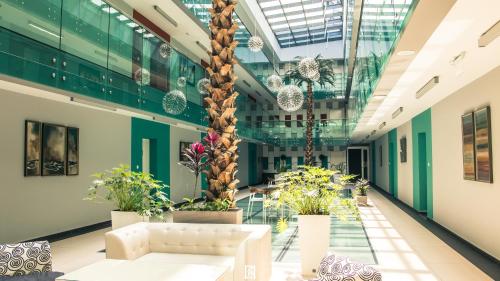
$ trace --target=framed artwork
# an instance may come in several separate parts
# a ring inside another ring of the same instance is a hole
[[[401,163],[406,163],[407,161],[407,139],[406,137],[402,137],[400,140],[400,159]]]
[[[187,59],[183,57],[181,57],[179,61],[179,70],[180,76],[184,76],[186,78],[186,82],[191,85],[195,85],[195,64],[191,62]]]
[[[189,148],[189,146],[193,143],[189,142],[182,142],[181,140],[180,144],[179,157],[179,161],[188,161],[188,158],[184,156],[184,153],[185,149]]]
[[[65,126],[43,123],[42,140],[42,176],[62,176],[66,174],[66,142],[67,132]]]
[[[67,155],[66,168],[66,175],[79,175],[79,128],[69,127],[67,129],[67,138],[66,151]]]
[[[36,121],[25,120],[25,130],[24,165],[24,177],[33,176],[41,176],[41,136],[42,132],[41,123]]]
[[[493,181],[492,159],[491,134],[491,125],[490,108],[489,106],[474,112],[475,144],[475,154],[476,176],[476,180],[482,182],[492,183]]]
[[[475,155],[475,141],[474,118],[474,113],[471,112],[462,116],[462,125],[463,163],[463,175],[465,180],[476,180]]]

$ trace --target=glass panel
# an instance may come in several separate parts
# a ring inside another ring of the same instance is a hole
[[[109,19],[111,14],[115,14],[118,12],[102,1],[75,0],[64,1],[62,13],[61,42],[61,49],[65,51],[107,68],[108,54],[108,41]]]
[[[61,18],[60,14],[61,8],[61,0],[47,0],[43,1],[37,0],[0,0],[0,25],[8,29],[51,46],[58,48],[60,44],[60,28]]]
[[[109,55],[108,68],[111,70],[130,78],[134,78],[134,70],[137,71],[140,67],[142,59],[140,55],[142,51],[142,34],[136,31],[141,30],[141,27],[126,16],[118,12],[111,15],[110,19],[109,38]]]

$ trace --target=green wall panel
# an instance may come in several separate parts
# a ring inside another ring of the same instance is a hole
[[[208,184],[206,175],[203,172],[201,175],[201,189],[203,190],[207,190],[208,188]],[[201,142],[206,137],[207,133],[201,133],[200,138]],[[203,194],[202,195],[203,197]]]
[[[142,139],[150,139],[150,169],[155,178],[168,185],[170,184],[170,126],[165,124],[160,123],[137,118],[132,118],[131,131],[131,168],[135,171],[142,171]],[[164,190],[170,198],[170,189]]]
[[[304,158],[303,156],[299,156],[297,160],[297,164],[298,166],[303,165],[304,165]]]
[[[433,186],[432,163],[432,123],[431,108],[412,118],[412,141],[413,163],[413,206],[417,211],[426,212],[428,217],[432,219],[433,217]]]
[[[397,137],[397,129],[392,129],[388,134],[389,150],[388,148],[389,170],[389,190],[392,195],[397,198],[398,196],[398,160]]]

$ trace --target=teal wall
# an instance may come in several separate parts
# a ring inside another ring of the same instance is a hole
[[[388,140],[389,144],[388,147],[388,151],[389,171],[389,191],[393,196],[397,198],[398,196],[398,142],[397,129],[392,129],[388,134]]]
[[[150,139],[150,170],[157,180],[158,179],[168,186],[170,183],[170,126],[165,124],[160,123],[137,118],[132,118],[131,131],[131,168],[135,171],[142,171],[142,139]],[[170,198],[170,189],[164,190]]]
[[[376,145],[375,141],[372,141],[370,145],[371,149],[371,182],[375,184],[376,182],[376,156],[377,154]]]
[[[201,190],[207,190],[208,188],[208,184],[206,175],[203,172],[201,175]],[[204,142],[203,141],[203,139],[206,137],[207,133],[201,133],[200,136],[200,141]],[[202,195],[203,197],[203,194]]]
[[[413,205],[416,210],[421,211],[427,211],[427,216],[432,219],[433,217],[433,188],[432,165],[432,119],[431,108],[412,118],[412,142],[413,164]],[[426,174],[425,190],[421,189],[421,180],[423,175],[420,173],[421,167],[426,169]],[[426,146],[425,153],[419,143],[419,135],[423,137],[425,133],[425,138]],[[428,163],[421,163],[420,159],[422,159],[425,157]]]
[[[258,182],[257,165],[258,167],[257,158],[258,158],[257,153],[257,144],[253,143],[248,143],[248,169],[249,169],[248,173],[249,181],[249,185],[257,184]]]

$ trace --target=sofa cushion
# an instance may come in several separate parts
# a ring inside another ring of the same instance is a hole
[[[34,273],[26,275],[14,276],[0,276],[0,281],[53,281],[64,274],[60,272],[42,272],[40,273]]]
[[[24,275],[36,272],[49,272],[52,270],[51,261],[51,252],[49,243],[46,241],[38,241],[36,242],[28,242],[13,244],[0,244],[0,276]]]

